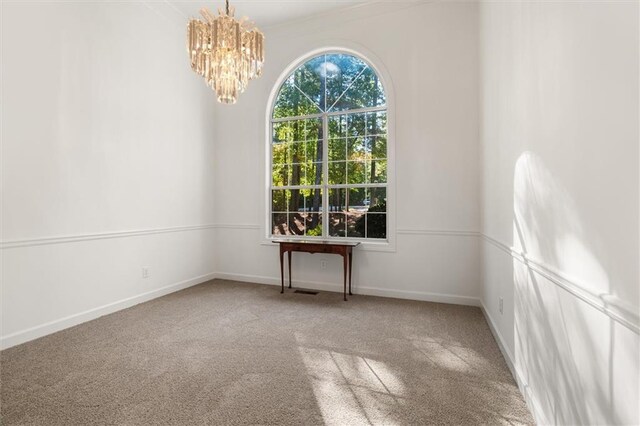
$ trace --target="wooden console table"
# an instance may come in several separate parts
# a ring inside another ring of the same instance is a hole
[[[353,248],[360,244],[359,242],[326,241],[320,240],[271,240],[275,243],[279,244],[280,248],[281,292],[284,293],[284,252],[288,253],[289,283],[289,288],[291,288],[291,266],[292,252],[321,253],[337,254],[343,256],[344,292],[344,301],[347,301],[347,270],[349,278],[349,295],[352,295],[351,290],[351,276],[353,252]]]

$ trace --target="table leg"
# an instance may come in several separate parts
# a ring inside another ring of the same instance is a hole
[[[284,293],[284,270],[283,265],[284,257],[284,253],[281,247],[280,252],[280,259],[281,279],[281,294]]]
[[[349,253],[349,295],[352,295],[351,287],[351,283],[352,279],[351,280],[352,272],[352,251],[350,248]]]
[[[343,253],[343,263],[344,283],[344,301],[347,301],[346,290],[347,292],[347,276],[348,258],[346,253]]]
[[[292,252],[290,249],[288,252],[288,259],[289,277],[289,288],[292,288],[291,268]]]

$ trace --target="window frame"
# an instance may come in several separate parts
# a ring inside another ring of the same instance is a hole
[[[265,178],[264,215],[263,243],[268,244],[273,240],[302,240],[355,241],[363,243],[364,250],[385,251],[395,251],[395,169],[394,118],[393,109],[394,103],[393,92],[387,72],[379,65],[379,61],[371,60],[372,54],[364,55],[361,47],[357,50],[341,47],[317,49],[306,53],[290,63],[280,75],[273,86],[266,110]],[[375,72],[384,91],[386,102],[384,106],[377,106],[347,110],[339,110],[294,117],[272,118],[278,95],[287,79],[299,66],[316,57],[331,54],[349,54],[361,60]],[[386,138],[387,142],[387,183],[330,184],[328,173],[328,150],[329,133],[328,125],[329,117],[380,111],[385,111],[387,118]],[[273,123],[312,118],[320,118],[323,126],[323,182],[319,185],[289,185],[276,187],[272,187],[272,139]],[[337,237],[329,235],[329,189],[342,189],[364,188],[386,188],[386,238]],[[320,187],[322,194],[322,208],[319,213],[322,214],[322,236],[292,235],[272,235],[272,190],[311,189]]]

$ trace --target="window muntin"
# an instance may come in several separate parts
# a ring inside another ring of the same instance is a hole
[[[275,99],[271,122],[271,146],[270,219],[272,236],[291,236],[383,240],[387,240],[387,122],[386,99],[382,84],[372,67],[356,56],[342,53],[331,53],[313,57],[295,69],[283,82]]]

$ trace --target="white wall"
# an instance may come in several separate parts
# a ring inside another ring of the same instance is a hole
[[[478,305],[479,289],[479,204],[477,3],[449,2],[403,4],[381,3],[314,17],[305,21],[266,29],[267,59],[264,76],[251,83],[234,107],[220,105],[215,110],[222,125],[217,129],[215,163],[217,240],[216,269],[223,277],[269,283],[279,283],[278,253],[274,244],[262,244],[265,236],[265,120],[269,94],[283,71],[295,60],[313,50],[325,47],[346,47],[360,52],[382,70],[393,95],[393,103],[396,169],[395,220],[390,233],[397,235],[389,251],[373,251],[368,247],[358,248],[354,256],[354,284],[355,292]],[[294,254],[294,281],[317,288],[340,289],[342,280],[341,258],[334,256]],[[320,259],[328,260],[327,270],[320,269]]]
[[[521,384],[539,422],[565,424],[640,424],[638,380],[639,376],[639,202],[639,8],[637,2],[584,2],[483,2],[481,6],[481,131],[483,170],[483,304],[517,372]],[[499,297],[504,298],[504,314],[499,313]]]
[[[214,95],[190,69],[184,47],[185,19],[166,4],[131,2],[55,2],[2,2],[2,238],[2,347],[10,346],[207,278],[213,271],[214,175],[213,171]],[[142,279],[141,267],[150,268],[150,278]]]

